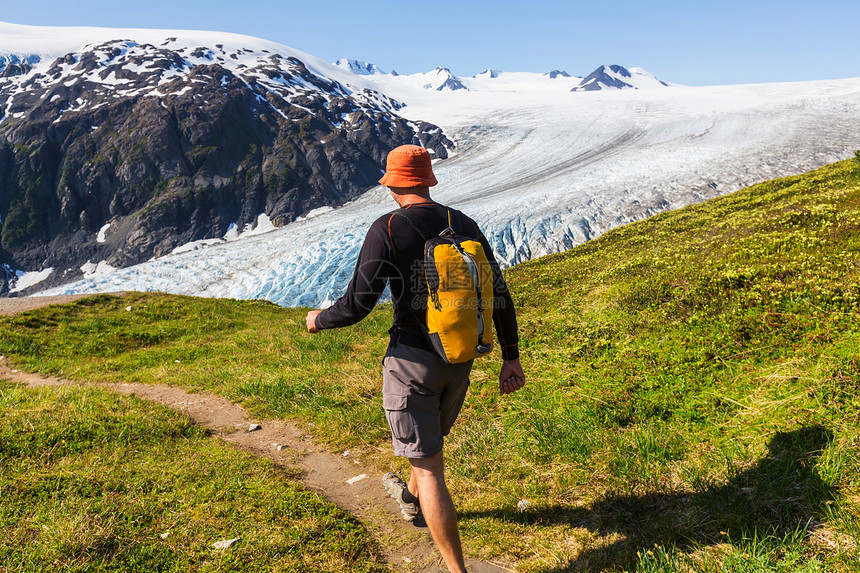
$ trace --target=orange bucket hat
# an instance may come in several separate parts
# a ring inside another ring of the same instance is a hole
[[[433,173],[430,154],[426,149],[415,145],[402,145],[391,151],[387,157],[386,174],[378,181],[381,185],[400,188],[423,187],[435,186],[438,182]]]

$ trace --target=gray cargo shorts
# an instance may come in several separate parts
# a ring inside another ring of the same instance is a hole
[[[402,344],[391,343],[383,361],[383,404],[392,435],[395,455],[410,458],[425,458],[442,452],[444,436],[448,434],[462,407],[469,384],[469,377],[473,361],[461,364],[447,364],[437,353]]]

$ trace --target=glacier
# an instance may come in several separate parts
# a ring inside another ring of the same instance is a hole
[[[378,91],[407,104],[399,113],[408,119],[429,121],[440,126],[456,145],[449,159],[433,161],[440,184],[431,191],[435,200],[463,210],[479,222],[504,267],[572,247],[620,225],[731,192],[760,181],[803,172],[852,155],[860,146],[860,78],[815,82],[583,92],[571,93],[569,87],[580,79],[519,73],[502,73],[461,79],[469,90],[443,91],[419,89],[423,77],[366,75]],[[36,294],[47,295],[135,290],[249,299],[266,299],[285,306],[325,307],[345,291],[367,227],[378,217],[396,208],[386,189],[378,186],[346,205],[270,231],[173,254],[135,266],[93,276]]]
[[[5,62],[28,62],[34,69],[85,46],[134,37],[127,49],[143,43],[185,46],[192,61],[203,46],[215,46],[231,56],[224,61],[240,69],[275,54],[301,60],[311,72],[369,100],[378,100],[411,122],[428,121],[440,127],[456,146],[447,159],[433,160],[439,185],[432,190],[433,199],[460,208],[479,222],[503,267],[570,248],[620,225],[727,193],[763,180],[804,172],[852,155],[860,145],[860,78],[793,83],[690,87],[663,82],[641,68],[628,68],[636,88],[571,91],[585,80],[562,72],[537,73],[497,71],[459,78],[443,68],[411,75],[384,74],[373,63],[341,61],[333,64],[286,46],[247,36],[202,31],[32,27],[0,23],[0,58]],[[339,208],[314,210],[302,219],[276,229],[262,212],[253,228],[232,229],[227,235],[179,247],[166,256],[120,270],[92,261],[83,280],[42,291],[34,296],[136,290],[219,297],[267,299],[281,305],[322,307],[331,304],[345,290],[365,233],[372,221],[396,207],[385,188],[377,187]],[[34,270],[22,284],[34,285],[45,277]],[[4,268],[6,275],[25,276],[24,270]],[[98,237],[109,236],[113,228],[102,228]],[[122,83],[114,76],[106,82]]]

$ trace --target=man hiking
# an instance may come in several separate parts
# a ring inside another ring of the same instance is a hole
[[[386,186],[400,208],[379,218],[371,225],[362,246],[347,293],[326,310],[309,312],[305,320],[310,333],[355,324],[370,313],[388,283],[393,301],[394,316],[390,343],[383,361],[383,404],[392,434],[395,455],[409,458],[411,473],[408,485],[393,473],[386,474],[383,480],[386,490],[400,504],[402,516],[410,522],[421,513],[449,570],[458,573],[466,571],[458,532],[456,511],[444,478],[443,439],[449,432],[465,400],[473,358],[461,363],[450,363],[435,351],[427,331],[426,316],[429,292],[425,277],[425,241],[450,227],[456,234],[475,239],[480,242],[492,271],[493,284],[492,315],[503,358],[499,381],[501,394],[513,393],[524,386],[525,378],[518,356],[518,335],[514,305],[488,243],[475,222],[460,212],[436,203],[430,198],[429,187],[436,185],[429,153],[420,146],[404,145],[389,152],[385,174],[379,183]]]

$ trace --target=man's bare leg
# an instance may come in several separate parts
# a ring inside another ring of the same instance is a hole
[[[466,573],[457,522],[457,514],[445,482],[443,454],[440,453],[428,458],[409,458],[412,468],[408,488],[411,493],[419,498],[422,513],[432,536],[449,570],[453,573]]]

